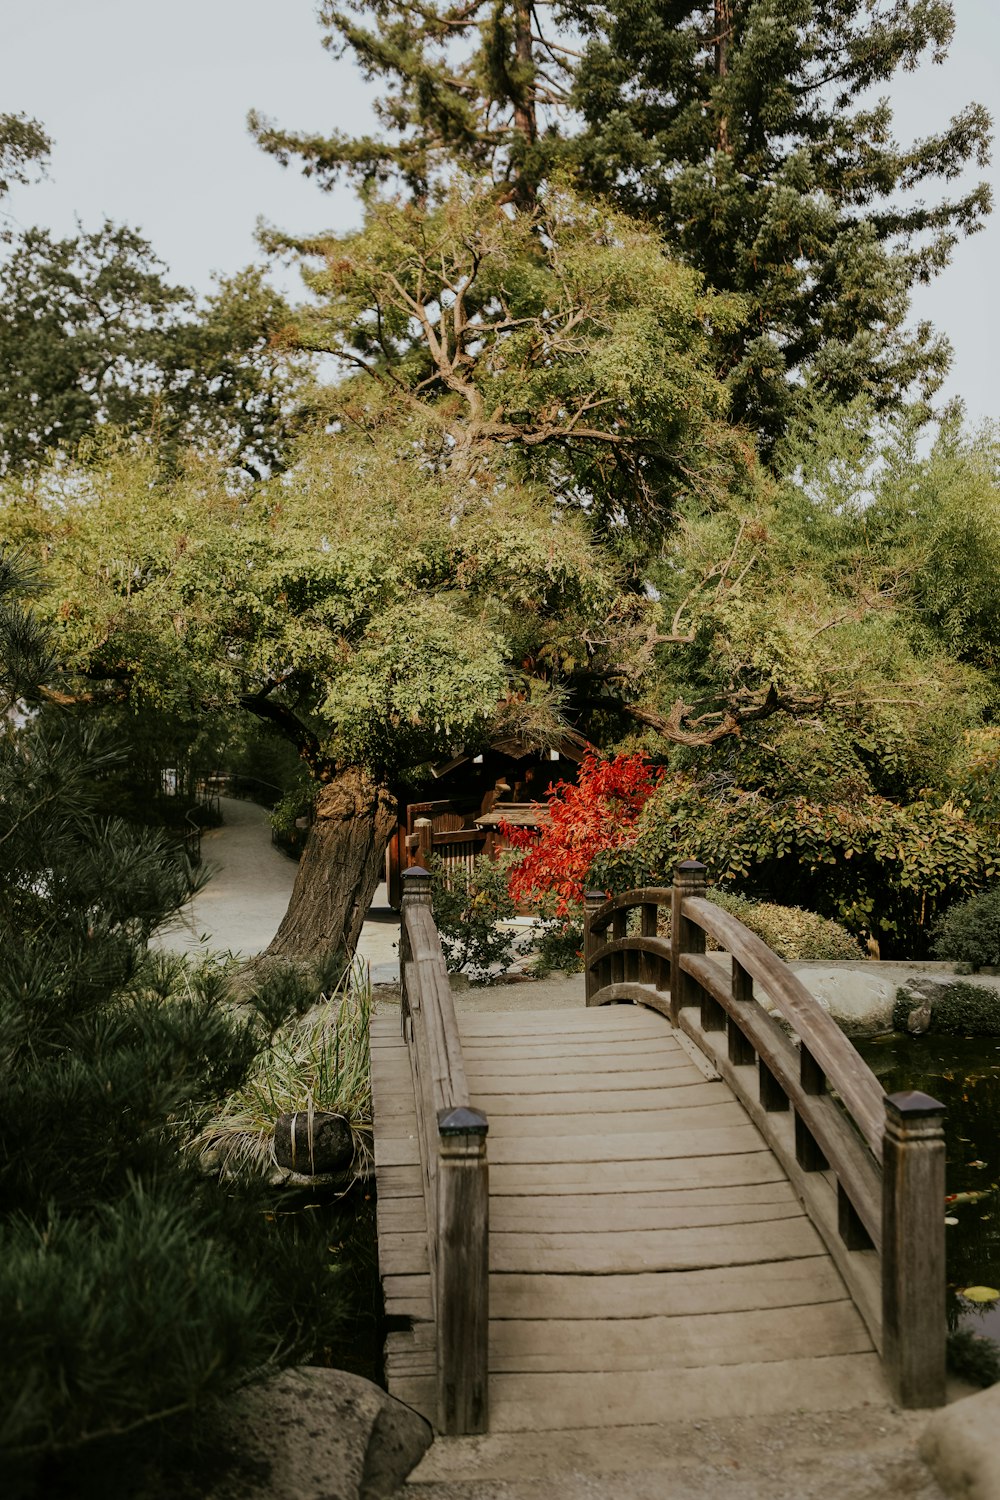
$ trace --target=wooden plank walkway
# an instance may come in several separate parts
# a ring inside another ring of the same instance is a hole
[[[850,1407],[887,1398],[880,1364],[864,1324],[783,1171],[726,1085],[708,1076],[664,1018],[640,1006],[582,1007],[577,1011],[478,1013],[461,1021],[463,1053],[473,1104],[489,1114],[490,1234],[490,1431],[540,1431]],[[425,1211],[410,1065],[396,1016],[381,1016],[371,1023],[380,1266],[390,1327],[385,1360],[389,1390],[434,1419],[435,1357]]]

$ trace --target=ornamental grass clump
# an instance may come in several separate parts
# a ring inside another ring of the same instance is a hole
[[[371,1161],[372,1108],[368,1024],[371,1011],[371,985],[362,965],[348,967],[330,995],[320,994],[316,1005],[305,1014],[292,1018],[276,1031],[269,1046],[260,1054],[241,1086],[230,1094],[216,1114],[192,1142],[191,1149],[203,1164],[232,1177],[284,1174],[276,1166],[272,1146],[274,1126],[280,1114],[321,1111],[345,1115],[350,1123],[355,1146],[352,1170],[355,1176],[363,1175]],[[265,978],[257,1004],[265,1000],[268,982]]]

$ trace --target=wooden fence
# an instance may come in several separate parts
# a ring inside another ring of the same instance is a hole
[[[878,1348],[894,1398],[904,1407],[940,1406],[945,1392],[945,1266],[943,1105],[915,1091],[887,1096],[855,1048],[785,964],[743,924],[705,898],[706,869],[697,861],[678,864],[673,889],[635,889],[607,902],[602,892],[586,896],[585,952],[587,1005],[637,1001],[660,1011],[699,1046],[741,1102],[782,1165],[835,1262]],[[706,938],[730,955],[706,953]],[[670,909],[670,938],[664,937],[665,907]],[[755,986],[767,997],[772,1013],[760,1003]]]
[[[402,1028],[407,1043],[413,1077],[426,1214],[432,1310],[436,1333],[438,1405],[438,1429],[445,1434],[483,1433],[488,1429],[489,1237],[489,1200],[486,1149],[487,1117],[471,1106],[451,988],[431,908],[431,882],[426,870],[414,867],[402,873],[401,938]]]

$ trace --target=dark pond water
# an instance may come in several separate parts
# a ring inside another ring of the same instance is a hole
[[[314,1339],[308,1362],[349,1371],[384,1386],[383,1345],[385,1334],[384,1307],[378,1269],[374,1185],[358,1183],[344,1196],[317,1196],[315,1191],[284,1190],[273,1203],[267,1217],[274,1242],[271,1250],[287,1268],[287,1305],[282,1310],[284,1324],[278,1331],[288,1338],[303,1337],[307,1345]]]
[[[979,1305],[960,1296],[965,1287],[987,1287],[1000,1290],[1000,1038],[903,1037],[898,1035],[860,1044],[859,1049],[888,1093],[917,1088],[940,1100],[947,1108],[945,1127],[947,1146],[946,1193],[958,1198],[942,1208],[955,1222],[947,1226],[948,1329],[967,1328],[1000,1341],[1000,1301]]]

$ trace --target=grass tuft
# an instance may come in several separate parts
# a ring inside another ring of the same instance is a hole
[[[349,1120],[354,1140],[353,1178],[364,1176],[370,1167],[372,1115],[368,1025],[372,1002],[370,981],[363,965],[355,964],[346,970],[331,994],[320,994],[318,1003],[304,1015],[292,1018],[277,1030],[268,1049],[261,1054],[243,1085],[228,1097],[215,1118],[199,1133],[190,1146],[203,1164],[233,1177],[269,1175],[278,1168],[273,1153],[273,1130],[278,1116],[293,1112],[327,1111],[342,1114]]]

